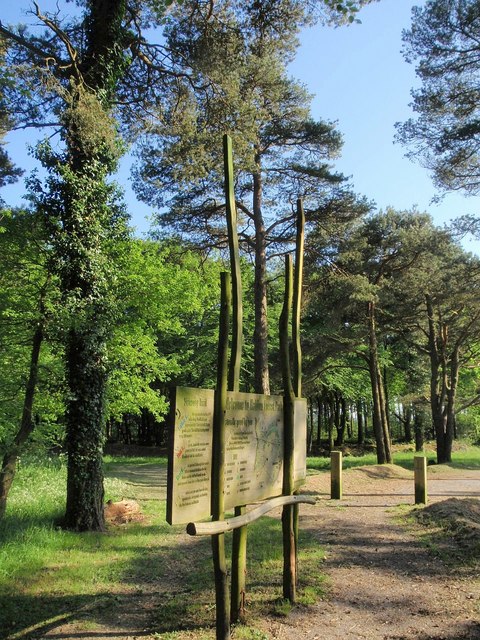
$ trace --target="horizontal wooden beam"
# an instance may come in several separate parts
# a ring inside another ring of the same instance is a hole
[[[270,499],[249,511],[243,515],[213,522],[189,523],[186,530],[188,534],[193,536],[208,535],[214,535],[227,532],[251,523],[275,508],[290,504],[300,503],[315,504],[316,500],[315,497],[304,495],[291,495],[289,496],[282,496]]]

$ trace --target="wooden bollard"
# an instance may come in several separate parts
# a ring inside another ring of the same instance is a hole
[[[415,495],[415,504],[427,504],[427,460],[425,456],[414,456],[414,473]]]
[[[342,499],[342,452],[338,451],[331,451],[331,499],[335,499],[338,500]]]

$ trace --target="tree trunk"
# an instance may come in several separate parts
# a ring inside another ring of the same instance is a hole
[[[266,255],[266,231],[262,213],[262,178],[260,172],[253,174],[253,208],[255,232],[255,263],[254,286],[255,323],[254,332],[254,350],[255,392],[270,395],[268,352],[268,326],[267,303],[267,278]]]
[[[424,417],[423,413],[420,408],[414,406],[414,425],[415,447],[415,452],[422,452],[424,447]]]
[[[346,403],[345,399],[337,394],[336,395],[336,409],[337,431],[337,435],[336,446],[341,447],[344,443],[347,416]]]
[[[404,411],[404,438],[407,443],[412,442],[412,409],[409,405]]]
[[[385,400],[382,391],[382,379],[378,362],[378,356],[376,332],[375,317],[375,302],[370,302],[368,306],[369,351],[369,355],[368,360],[372,393],[373,407],[372,419],[377,451],[377,460],[379,464],[391,463],[391,455],[386,445],[389,441],[385,436],[385,432],[388,431],[388,426],[384,424],[385,416]]]
[[[349,440],[352,440],[353,436],[353,406],[349,404],[348,408],[347,419],[348,417],[347,424],[347,433]]]
[[[319,449],[321,445],[322,420],[322,416],[324,416],[324,406],[321,395],[317,395],[317,445]]]
[[[372,405],[371,403],[367,403],[366,399],[362,402],[363,408],[364,428],[364,432],[365,438],[369,438],[369,417],[372,413]]]
[[[335,404],[333,396],[331,392],[329,392],[327,397],[328,409],[328,439],[329,449],[331,452],[334,448],[334,437],[335,415]]]
[[[127,35],[122,26],[127,4],[121,0],[97,0],[88,3],[85,25],[86,42],[81,67],[82,78],[70,78],[70,105],[63,115],[68,164],[71,176],[63,186],[63,223],[56,233],[56,257],[58,261],[63,296],[73,315],[66,345],[67,380],[69,388],[66,417],[66,435],[68,458],[66,514],[64,524],[68,528],[80,531],[103,531],[105,527],[103,508],[103,472],[102,455],[105,416],[104,405],[107,375],[106,346],[111,324],[111,309],[108,293],[109,281],[105,268],[103,237],[111,219],[108,215],[109,205],[106,177],[116,169],[120,149],[115,143],[115,132],[108,119],[118,80],[127,61],[123,53],[123,39]],[[103,127],[86,129],[78,109],[98,109],[97,116],[105,118]],[[82,103],[88,93],[93,102]]]
[[[446,421],[446,427],[444,443],[444,454],[445,462],[451,462],[452,458],[452,447],[455,434],[455,405],[459,374],[459,369],[460,365],[459,360],[459,352],[457,347],[452,351],[450,366],[450,383],[447,394]]]
[[[314,398],[310,397],[308,400],[308,411],[309,419],[307,439],[307,452],[309,456],[312,452],[313,441],[314,427],[314,413],[313,402]]]
[[[427,294],[426,301],[429,331],[428,340],[429,354],[431,370],[430,381],[430,402],[432,418],[432,422],[435,434],[437,449],[437,463],[445,463],[451,461],[451,447],[448,446],[446,397],[448,385],[445,354],[446,340],[444,339],[445,331],[437,332],[435,324],[434,309],[432,299]],[[441,351],[438,349],[441,344]]]
[[[384,424],[386,425],[386,433],[390,443],[390,435],[391,431],[390,424],[390,404],[389,399],[388,378],[388,374],[387,367],[384,365],[381,380],[383,395],[384,420]]]
[[[67,485],[67,501],[64,525],[67,528],[79,531],[103,531],[105,527],[103,504],[104,495],[103,484],[103,466],[102,455],[104,436],[104,409],[106,373],[104,343],[100,335],[96,341],[92,331],[85,335],[78,331],[72,330],[69,335],[66,353],[70,397],[67,410],[67,444],[68,462]]]
[[[360,445],[364,444],[365,440],[364,421],[363,404],[361,400],[358,400],[356,404],[357,418],[357,441]]]
[[[20,427],[15,437],[11,448],[6,452],[4,456],[0,473],[0,521],[5,514],[8,496],[16,471],[16,464],[22,447],[34,429],[34,422],[32,418],[32,411],[35,394],[35,389],[38,377],[38,364],[41,346],[43,339],[43,325],[39,322],[33,335],[29,374],[26,387]]]
[[[372,416],[372,420],[377,452],[377,460],[380,465],[386,462],[386,458],[384,446],[382,422],[382,418],[380,406],[379,389],[376,377],[378,372],[374,362],[372,362],[372,357],[370,357],[369,365],[371,382],[373,406]]]
[[[382,418],[382,430],[384,445],[385,455],[387,463],[392,463],[390,431],[388,413],[388,403],[386,395],[386,390],[384,384],[384,377],[381,375],[379,367],[377,377],[379,388],[380,405]]]

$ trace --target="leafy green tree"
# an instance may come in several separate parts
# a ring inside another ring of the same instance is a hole
[[[413,90],[413,108],[417,116],[398,126],[398,140],[410,147],[409,157],[420,162],[432,171],[437,186],[444,190],[463,190],[470,194],[478,194],[480,185],[479,142],[480,124],[479,114],[480,92],[478,82],[480,44],[480,6],[477,0],[427,0],[425,5],[412,8],[412,27],[404,33],[405,57],[407,61],[416,63],[416,71],[421,81],[420,88]]]
[[[4,95],[5,88],[11,80],[8,72],[5,68],[3,62],[5,58],[6,50],[6,43],[0,34],[0,187],[1,187],[16,180],[21,175],[22,171],[13,165],[4,147],[3,139],[12,125],[12,121],[7,110],[6,101]]]
[[[388,395],[385,380],[385,372],[391,363],[390,339],[405,325],[399,311],[399,305],[394,295],[399,282],[410,274],[415,274],[424,246],[425,227],[429,227],[429,218],[416,213],[405,213],[388,210],[386,212],[371,216],[362,223],[352,226],[338,242],[335,250],[330,254],[320,252],[316,258],[317,246],[315,233],[311,237],[313,260],[317,259],[318,269],[313,271],[312,286],[317,278],[322,287],[321,299],[325,304],[314,309],[315,317],[319,319],[326,341],[334,344],[336,349],[346,349],[356,353],[367,363],[370,375],[373,410],[373,423],[379,463],[391,462]]]
[[[55,344],[45,345],[45,338],[51,333],[55,306],[58,301],[57,289],[52,274],[48,269],[48,249],[45,242],[45,232],[39,216],[32,213],[19,210],[5,214],[0,240],[0,359],[2,374],[0,381],[0,397],[2,408],[2,417],[0,425],[0,451],[2,462],[0,469],[0,518],[4,516],[9,492],[15,475],[18,457],[23,452],[34,429],[41,421],[45,426],[58,400],[58,388],[62,381],[61,373],[55,365]],[[40,398],[37,393],[38,387],[41,391]]]
[[[416,215],[417,225],[401,239],[404,256],[411,259],[411,266],[397,273],[387,291],[388,295],[384,309],[387,330],[405,345],[406,349],[415,348],[428,364],[428,390],[426,394],[430,405],[431,418],[437,446],[437,458],[439,462],[451,461],[452,442],[454,437],[460,374],[476,360],[477,353],[480,306],[478,286],[479,263],[477,258],[464,252],[448,231],[434,227],[428,217]],[[415,411],[421,417],[423,401],[421,390],[425,384],[424,369],[417,366],[410,373],[418,386],[416,397],[412,398]]]
[[[107,414],[110,419],[119,419],[124,414],[139,415],[145,408],[160,420],[168,408],[164,387],[168,382],[188,386],[213,386],[218,325],[217,310],[221,263],[200,256],[179,245],[132,239],[115,245],[115,268],[117,275],[115,294],[117,301],[116,323],[108,343],[108,356],[110,372],[107,393]]]
[[[455,421],[459,382],[461,370],[476,362],[478,355],[478,343],[480,328],[480,296],[479,287],[480,263],[476,257],[466,255],[458,249],[457,254],[448,264],[444,264],[436,284],[425,289],[424,307],[426,316],[424,330],[427,338],[431,372],[430,381],[430,399],[432,418],[437,446],[437,459],[439,463],[451,461],[452,445],[455,433]]]
[[[103,501],[102,439],[105,415],[106,343],[111,323],[111,303],[109,293],[109,267],[104,250],[105,238],[115,222],[114,195],[105,178],[115,170],[120,151],[115,124],[110,113],[119,79],[130,65],[124,49],[128,33],[125,26],[126,4],[121,2],[85,2],[81,35],[77,25],[67,24],[64,31],[57,17],[42,14],[37,5],[36,16],[50,33],[40,38],[18,31],[1,30],[12,50],[11,64],[18,73],[18,82],[11,90],[15,107],[23,96],[25,106],[14,115],[38,126],[46,114],[59,122],[62,146],[58,152],[46,141],[38,148],[37,156],[48,172],[44,187],[38,179],[31,182],[32,198],[48,224],[53,251],[52,265],[59,278],[68,322],[65,353],[68,385],[67,418],[68,477],[65,526],[79,530],[104,530]]]

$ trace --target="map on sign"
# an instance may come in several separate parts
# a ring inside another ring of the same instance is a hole
[[[225,508],[229,510],[236,506],[251,503],[281,494],[283,477],[283,397],[235,392],[228,392],[225,420],[225,469],[224,488]],[[172,525],[208,518],[210,514],[214,390],[177,388],[175,392],[175,420],[170,446],[167,491],[167,521]],[[297,487],[302,484],[306,475],[306,401],[298,398],[295,402],[295,448],[294,476]]]
[[[225,508],[229,509],[238,505],[263,499],[272,495],[279,495],[282,490],[283,456],[283,398],[279,396],[270,396],[232,392],[227,395],[227,410],[225,424],[225,439],[226,443],[225,460]]]

